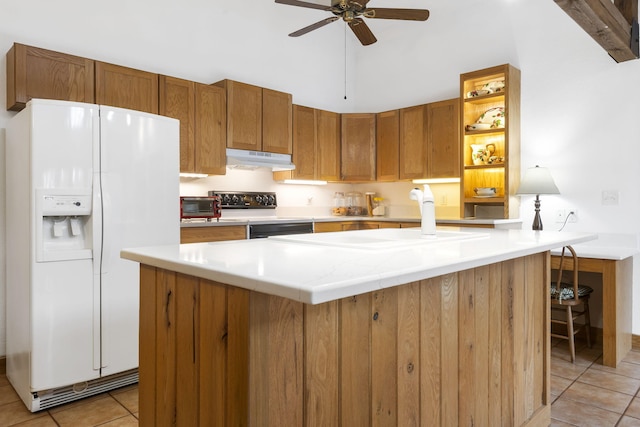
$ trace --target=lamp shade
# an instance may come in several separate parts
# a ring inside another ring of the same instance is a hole
[[[529,195],[552,194],[560,194],[558,189],[548,169],[537,165],[535,167],[527,169],[518,189],[516,193],[518,195]]]

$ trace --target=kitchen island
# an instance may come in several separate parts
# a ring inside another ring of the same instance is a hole
[[[420,240],[418,229],[371,230],[213,243],[203,243],[123,250],[122,257],[141,263],[140,366],[140,425],[275,426],[354,426],[549,425],[550,416],[549,371],[550,356],[548,287],[551,249],[594,239],[591,234],[502,230],[440,228],[440,239]]]

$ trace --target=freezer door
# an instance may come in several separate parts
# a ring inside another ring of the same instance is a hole
[[[103,232],[102,239],[103,243],[101,271],[102,353],[102,376],[138,367],[139,264],[120,258],[120,249],[126,248],[179,243],[179,121],[170,118],[111,107],[101,107],[101,135],[100,142]]]
[[[19,216],[30,212],[30,230],[15,229],[16,239],[23,240],[28,236],[30,240],[30,299],[28,308],[8,300],[9,310],[19,310],[31,313],[28,324],[31,343],[30,364],[31,368],[30,391],[44,390],[99,378],[100,372],[94,365],[95,348],[99,343],[99,312],[93,304],[99,289],[93,281],[91,253],[93,228],[90,220],[82,222],[82,230],[75,231],[84,237],[81,250],[76,251],[77,242],[71,238],[71,228],[61,230],[58,234],[42,225],[55,216],[55,212],[45,212],[52,217],[44,218],[42,210],[36,208],[42,200],[35,200],[38,195],[65,194],[90,195],[94,166],[92,162],[94,129],[97,124],[97,108],[91,105],[47,100],[34,100],[28,105],[32,115],[30,125],[31,177],[26,181],[31,183],[28,193],[21,196],[30,198],[29,209],[20,208]],[[51,250],[59,244],[58,253],[69,252],[75,256],[37,257],[35,249],[44,239]],[[8,286],[24,287],[26,282],[11,282]],[[85,217],[90,210],[88,206],[82,213]],[[63,218],[68,225],[72,217]]]

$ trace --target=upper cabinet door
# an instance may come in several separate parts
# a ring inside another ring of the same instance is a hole
[[[341,117],[339,113],[316,109],[316,157],[317,179],[329,181],[340,181],[340,167],[341,161],[340,157],[341,141]]]
[[[316,179],[316,114],[313,108],[296,105],[293,108],[293,161],[296,167],[292,174],[294,178],[312,180]]]
[[[221,88],[214,86],[195,83],[195,168],[198,173],[202,173],[222,175],[226,174],[226,92]]]
[[[343,181],[375,181],[375,114],[363,113],[357,113],[353,114],[342,114],[342,145],[341,172]]]
[[[227,147],[238,149],[262,151],[262,88],[260,87],[229,80],[225,80],[216,84],[222,87],[226,88],[227,102]]]
[[[399,140],[400,136],[399,127],[399,109],[376,114],[376,157],[377,161],[376,172],[378,181],[397,181],[399,176],[399,153],[400,145]]]
[[[195,167],[195,137],[194,133],[195,113],[195,91],[194,82],[166,76],[160,76],[159,97],[159,114],[180,120],[180,172],[185,172],[192,173],[196,172]]]
[[[160,76],[160,114],[180,120],[180,171],[188,173],[226,174],[226,98],[224,89],[166,76]]]
[[[7,110],[21,111],[30,99],[38,98],[94,103],[94,60],[65,54],[15,43],[6,55],[7,67]]]
[[[287,154],[292,154],[292,95],[287,93],[276,91],[270,89],[262,88],[262,150],[267,152]]]
[[[427,174],[426,143],[425,138],[426,116],[426,108],[423,104],[418,106],[404,108],[400,110],[400,146],[399,169],[399,179],[406,180],[425,178]]]
[[[459,110],[460,101],[458,97],[454,99],[427,104],[427,154],[428,178],[443,178],[460,177]]]
[[[124,108],[156,114],[158,113],[158,75],[156,74],[134,69],[96,61],[96,103],[115,107]]]

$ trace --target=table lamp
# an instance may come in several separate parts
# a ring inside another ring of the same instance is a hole
[[[532,227],[533,230],[542,230],[543,227],[540,215],[540,202],[539,195],[542,194],[561,194],[560,193],[550,173],[547,168],[539,167],[537,164],[535,167],[527,169],[518,189],[515,195],[536,195],[535,204],[535,215]]]

